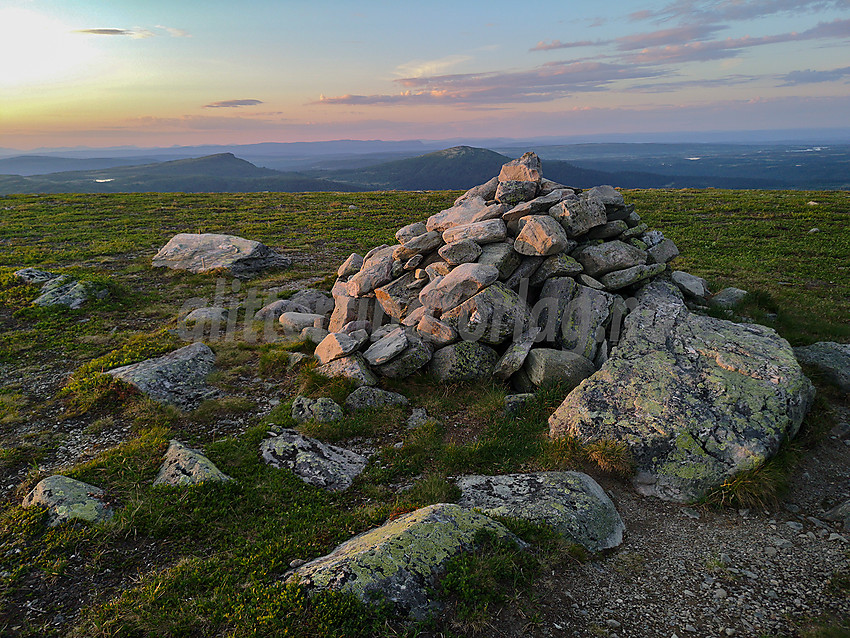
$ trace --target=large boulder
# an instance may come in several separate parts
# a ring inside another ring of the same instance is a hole
[[[457,484],[462,493],[458,504],[464,507],[477,509],[490,516],[506,516],[550,525],[556,532],[594,552],[612,548],[622,543],[625,526],[613,503],[600,486],[588,475],[577,472],[540,472],[528,474],[514,474],[495,476],[473,475],[458,477]]]
[[[38,505],[47,508],[49,525],[54,526],[65,522],[77,520],[92,523],[97,523],[110,519],[113,515],[113,510],[108,504],[103,490],[94,486],[59,474],[41,480],[23,499],[22,506],[26,507]]]
[[[571,435],[584,441],[609,440],[625,443],[632,450],[639,472],[635,483],[642,492],[669,500],[686,501],[697,499],[739,472],[759,466],[776,453],[782,443],[796,434],[814,396],[813,386],[803,374],[788,343],[769,328],[753,324],[739,324],[690,313],[681,299],[658,281],[643,290],[637,307],[625,321],[625,335],[601,369],[571,392],[549,420],[551,438]]]
[[[264,271],[286,268],[291,265],[292,261],[259,242],[231,235],[217,234],[200,234],[180,233],[171,238],[165,246],[153,257],[153,267],[166,267],[177,270],[186,270],[193,273],[200,273],[223,270],[238,278],[250,278]]]
[[[207,376],[214,370],[215,355],[211,349],[203,343],[197,342],[174,351],[163,356],[109,370],[107,374],[133,386],[157,402],[174,405],[183,410],[194,409],[201,401],[217,396],[217,391],[206,384]]]
[[[486,529],[498,537],[516,539],[504,526],[488,517],[453,504],[436,504],[419,509],[352,538],[338,546],[330,554],[313,560],[299,567],[289,578],[316,588],[350,592],[368,604],[376,593],[392,603],[399,612],[416,619],[424,619],[429,613],[439,609],[439,603],[431,598],[431,591],[436,584],[436,580],[448,561],[461,553],[475,549],[476,535]]]
[[[576,243],[571,241],[561,225],[551,217],[547,215],[527,215],[520,220],[520,230],[513,248],[521,254],[528,256],[548,256],[557,254],[575,247]]]
[[[366,458],[352,451],[305,437],[293,430],[286,429],[276,436],[263,440],[260,446],[260,453],[266,463],[277,468],[289,469],[305,482],[332,491],[342,491],[348,488],[356,477],[364,470],[367,463]]]
[[[234,480],[222,472],[204,455],[199,451],[183,444],[176,440],[171,440],[162,465],[153,485],[188,486],[201,484],[207,482],[226,482]]]

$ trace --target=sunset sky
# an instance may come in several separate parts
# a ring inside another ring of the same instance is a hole
[[[40,147],[137,145],[146,146],[365,139],[389,140],[583,135],[601,133],[850,127],[850,0],[614,0],[609,2],[432,0],[428,2],[297,0],[0,0],[0,147],[28,150]]]

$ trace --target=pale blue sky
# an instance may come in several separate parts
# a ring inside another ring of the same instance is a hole
[[[697,0],[593,2],[398,2],[262,1],[242,2],[179,0],[0,0],[0,147],[147,145],[350,139],[563,136],[579,134],[847,126],[850,97],[850,0]]]

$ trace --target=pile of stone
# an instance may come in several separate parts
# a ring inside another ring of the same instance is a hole
[[[500,175],[460,196],[451,208],[397,230],[397,245],[376,247],[364,256],[353,254],[340,266],[333,290],[334,307],[327,326],[330,333],[316,350],[323,374],[350,376],[362,384],[373,385],[379,376],[399,378],[423,369],[443,381],[471,380],[495,375],[525,392],[554,381],[574,386],[597,370],[606,360],[635,290],[667,270],[667,263],[679,254],[675,244],[657,231],[651,231],[617,190],[607,185],[580,191],[543,178],[540,159],[533,153],[528,153],[502,167]],[[284,313],[279,320],[292,329],[297,328],[295,313]],[[321,317],[303,316],[304,323],[321,322]]]

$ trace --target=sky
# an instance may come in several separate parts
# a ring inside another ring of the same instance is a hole
[[[0,147],[28,150],[46,147],[158,146],[365,139],[400,140],[423,139],[564,137],[578,135],[848,127],[850,108],[850,0],[643,0],[573,1],[431,0],[427,2],[364,0],[0,0]]]

